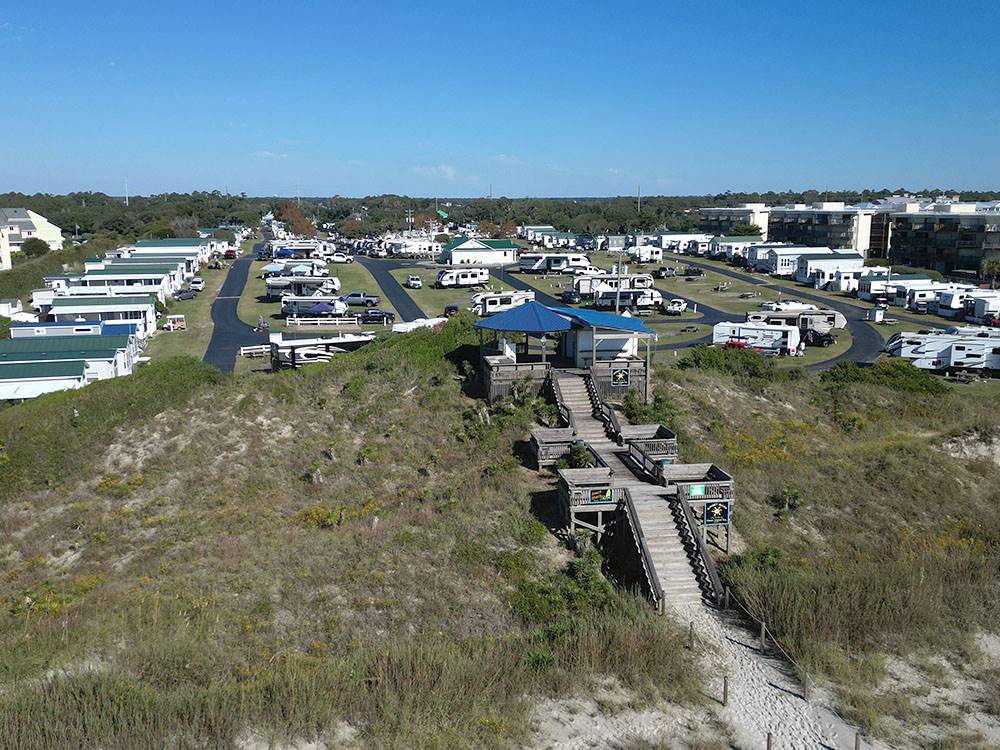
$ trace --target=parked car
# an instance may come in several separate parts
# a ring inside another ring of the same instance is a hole
[[[815,346],[828,347],[837,342],[836,336],[828,332],[821,332],[814,329],[807,329],[802,335],[801,341],[808,346]]]
[[[371,295],[361,291],[356,291],[347,295],[341,296],[341,300],[350,306],[376,307],[380,302],[380,297],[376,295]]]
[[[178,291],[174,296],[174,300],[180,301],[184,300],[193,299],[197,297],[198,292],[192,288],[189,288]]]
[[[405,287],[412,289],[422,289],[422,280],[420,276],[416,275],[408,275],[405,282]]]
[[[700,268],[693,266],[688,266],[683,269],[683,275],[687,277],[697,277],[704,276],[704,270]]]
[[[567,304],[578,304],[583,300],[581,295],[577,290],[567,289],[560,293],[560,299]]]
[[[459,309],[458,305],[454,304],[450,304],[445,306],[444,311],[444,317],[451,317],[459,315]]]
[[[228,248],[224,253],[224,259],[235,259],[239,257],[239,251],[234,248]]]
[[[688,303],[683,299],[679,298],[675,298],[669,300],[664,306],[664,312],[669,315],[679,315],[685,312],[688,308]]]
[[[653,274],[655,278],[659,279],[663,279],[670,278],[676,276],[676,269],[672,268],[665,267],[661,267],[656,269]]]
[[[329,258],[330,262],[337,263],[353,263],[355,258],[351,255],[339,251],[333,253]]]
[[[194,277],[189,285],[191,290],[200,291],[204,290],[205,284],[203,277]]]
[[[362,312],[355,313],[354,316],[361,324],[385,324],[392,323],[395,319],[395,314],[391,312],[382,310],[375,308],[369,308]]]

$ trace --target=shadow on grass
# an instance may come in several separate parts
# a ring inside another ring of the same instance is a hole
[[[553,536],[565,545],[571,547],[575,542],[559,504],[557,489],[535,492],[530,494],[530,511],[535,518],[546,527]]]

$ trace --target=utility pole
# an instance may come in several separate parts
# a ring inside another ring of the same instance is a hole
[[[637,186],[637,213],[641,215],[641,186]]]
[[[492,187],[492,183],[490,183],[489,186],[489,199],[492,200],[493,196]]]
[[[129,205],[129,199],[128,186],[127,175],[124,179],[125,206],[128,207]]]

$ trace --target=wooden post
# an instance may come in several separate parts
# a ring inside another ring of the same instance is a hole
[[[803,699],[807,702],[809,701],[810,693],[810,685],[809,683],[810,679],[808,673],[804,673],[802,678],[803,688]]]
[[[646,349],[646,368],[645,377],[644,398],[644,402],[648,404],[650,401],[650,389],[651,367],[652,348],[650,339],[648,337],[645,339]]]
[[[766,649],[766,623],[762,620],[760,624],[760,647],[762,651]]]
[[[767,750],[772,750],[773,744],[773,737],[771,732],[767,732],[766,745]]]
[[[723,694],[722,703],[723,707],[728,706],[729,694],[729,680],[728,675],[725,675],[723,679]]]
[[[694,648],[694,624],[692,620],[689,624],[689,639],[688,637],[689,644],[689,648],[692,649]]]
[[[724,587],[723,606],[724,610],[728,611],[730,607],[730,588],[727,586]]]
[[[861,737],[860,733],[856,732],[854,740],[854,750],[861,750]]]

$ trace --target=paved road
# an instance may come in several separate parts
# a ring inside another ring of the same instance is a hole
[[[213,365],[225,373],[233,372],[240,347],[266,343],[267,335],[253,332],[250,326],[240,320],[237,314],[237,305],[246,285],[251,265],[254,261],[256,250],[263,243],[258,243],[254,248],[254,254],[250,254],[236,260],[230,269],[217,297],[210,308],[214,329],[202,362]]]
[[[400,318],[405,322],[427,317],[390,272],[395,269],[413,267],[419,264],[412,261],[401,261],[382,259],[374,259],[364,256],[360,256],[356,259],[373,275],[383,294],[395,309]]]
[[[848,322],[847,327],[852,337],[851,347],[845,352],[831,359],[808,366],[812,370],[825,370],[844,360],[863,362],[871,362],[878,358],[884,347],[884,342],[878,332],[864,321],[864,310],[854,305],[833,300],[828,297],[809,292],[800,287],[793,287],[774,282],[770,277],[755,278],[749,275],[683,258],[686,264],[712,271],[742,282],[754,284],[773,289],[797,298],[803,298],[818,302],[822,307],[832,309],[844,314]]]

